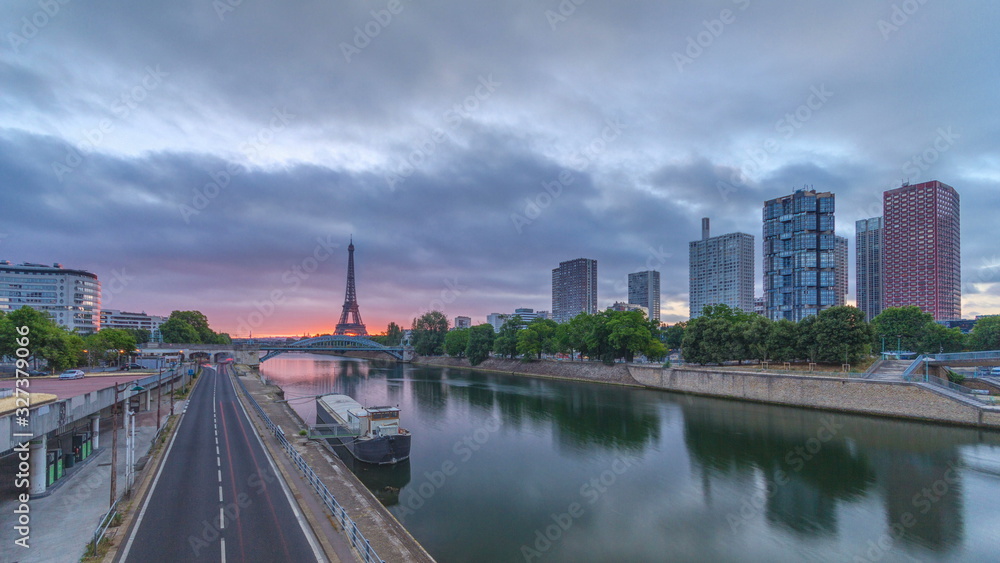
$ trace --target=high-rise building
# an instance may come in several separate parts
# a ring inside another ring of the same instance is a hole
[[[690,318],[701,317],[704,306],[723,304],[748,313],[754,311],[754,236],[744,233],[731,233],[711,238],[709,218],[702,218],[702,240],[689,242],[689,284]]]
[[[764,292],[767,299],[767,316],[772,320],[788,319],[796,322],[836,305],[838,301],[837,266],[835,231],[835,194],[802,189],[790,195],[766,201],[763,209],[764,265]]]
[[[883,273],[882,249],[883,245],[883,217],[875,217],[856,221],[856,282],[857,306],[866,314],[866,320],[870,321],[882,311]]]
[[[28,263],[13,265],[8,261],[0,261],[0,311],[8,313],[26,306],[49,313],[55,322],[64,327],[84,334],[98,331],[101,327],[101,287],[97,275],[83,270],[65,269],[60,263],[50,266]]]
[[[849,245],[847,237],[836,236],[835,241],[836,293],[835,295],[836,305],[842,306],[846,304],[846,298],[848,291],[848,259]]]
[[[552,314],[555,321],[561,323],[566,322],[581,312],[592,314],[597,313],[597,261],[592,259],[580,258],[573,260],[561,262],[558,268],[552,270]]]
[[[470,328],[471,326],[471,318],[466,316],[457,316],[454,318],[453,329]]]
[[[939,181],[930,181],[913,185],[905,185],[883,193],[884,226],[883,245],[883,304],[884,308],[914,305],[933,315],[935,320],[961,319],[960,197],[954,188]]]
[[[498,313],[490,313],[487,317],[487,323],[493,326],[495,332],[499,332],[502,326],[510,315]]]
[[[754,297],[754,313],[762,316],[766,315],[766,297]]]
[[[650,320],[660,321],[660,273],[654,270],[630,273],[628,277],[628,303],[644,306]]]

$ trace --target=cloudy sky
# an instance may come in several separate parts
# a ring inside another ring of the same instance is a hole
[[[662,271],[664,321],[683,320],[688,312],[687,244],[700,236],[700,217],[711,216],[714,234],[748,231],[760,242],[762,202],[805,186],[837,194],[837,232],[851,239],[851,292],[854,298],[854,220],[881,214],[881,193],[906,181],[942,180],[962,194],[963,316],[1000,312],[1000,253],[996,242],[1000,189],[1000,114],[995,110],[1000,72],[999,4],[990,1],[698,2],[613,2],[554,0],[479,2],[205,0],[147,3],[16,0],[0,6],[0,258],[88,269],[102,277],[105,307],[168,315],[173,309],[201,309],[216,328],[238,335],[328,333],[340,315],[345,286],[347,243],[355,237],[359,308],[372,333],[433,308],[483,321],[489,312],[551,308],[551,270],[561,261],[587,256],[599,261],[599,306],[625,299],[627,273],[651,267]]]

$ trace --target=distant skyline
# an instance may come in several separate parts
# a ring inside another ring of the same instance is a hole
[[[837,194],[836,233],[850,240],[848,304],[856,302],[854,221],[882,215],[882,191],[934,179],[954,187],[962,197],[962,316],[1000,313],[1000,257],[993,235],[1000,198],[1000,116],[995,111],[998,4],[986,1],[917,3],[908,14],[888,3],[761,3],[744,0],[697,2],[569,3],[552,0],[476,4],[449,2],[273,3],[59,4],[56,14],[46,14],[36,1],[7,2],[0,44],[0,259],[87,270],[100,275],[107,308],[167,315],[175,309],[204,311],[215,329],[241,336],[240,326],[260,335],[332,332],[343,307],[349,237],[354,234],[358,306],[371,334],[435,308],[483,323],[487,314],[522,307],[550,310],[552,268],[581,256],[599,261],[598,309],[627,299],[628,273],[655,269],[661,273],[661,320],[671,323],[688,318],[688,242],[699,238],[701,217],[710,217],[717,233],[745,232],[756,236],[755,295],[762,295],[761,210],[764,202],[805,186]]]

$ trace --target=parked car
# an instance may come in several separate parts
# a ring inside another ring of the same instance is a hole
[[[134,363],[131,363],[123,365],[119,368],[120,371],[139,370],[146,369],[142,365]]]
[[[59,379],[77,379],[85,377],[85,373],[81,370],[75,369],[70,369],[72,370],[67,370],[60,374]]]
[[[37,370],[28,370],[24,372],[29,376],[41,376],[48,375],[48,373],[43,371]]]

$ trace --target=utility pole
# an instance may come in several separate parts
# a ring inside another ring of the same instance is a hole
[[[161,397],[162,377],[163,369],[161,364],[159,368],[159,372],[157,386],[157,411],[156,422],[157,432],[160,428],[160,409]]]
[[[170,402],[170,416],[173,417],[174,413],[174,383],[176,376],[176,369],[171,378]],[[179,365],[183,368],[183,363]]]
[[[115,387],[115,395],[114,402],[112,406],[112,436],[111,469],[110,492],[110,497],[109,508],[114,505],[116,498],[117,442],[118,420],[117,421],[118,403],[118,385],[116,382]]]

